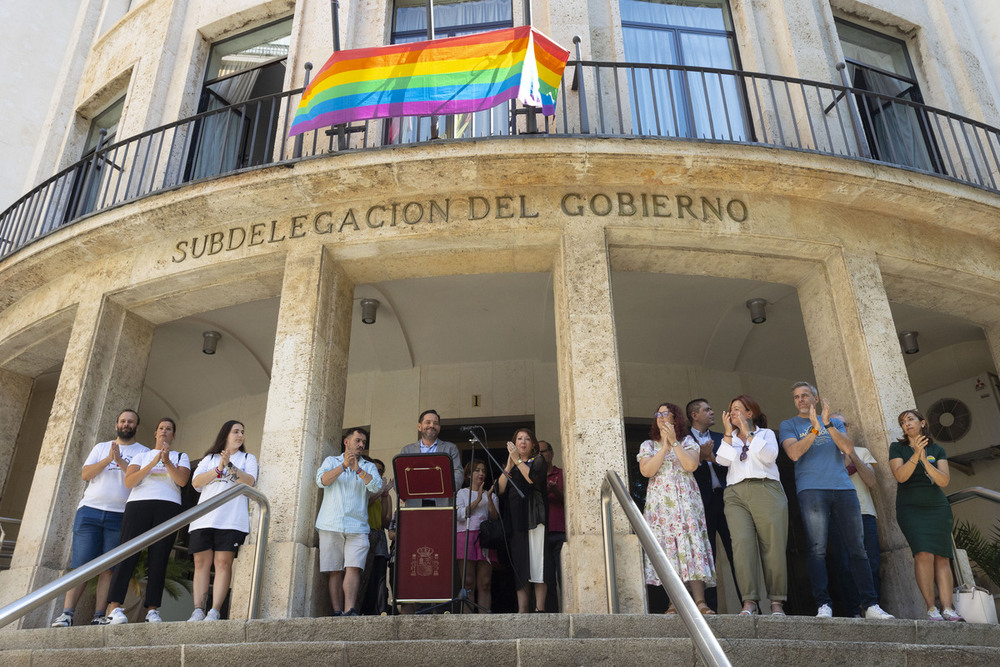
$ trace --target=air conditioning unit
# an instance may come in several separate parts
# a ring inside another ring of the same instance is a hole
[[[917,405],[926,418],[934,441],[942,445],[950,458],[975,451],[1000,446],[1000,382],[997,375],[988,372],[925,393],[917,397]]]

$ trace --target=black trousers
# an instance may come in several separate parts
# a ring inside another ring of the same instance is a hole
[[[121,544],[174,517],[183,510],[180,504],[162,500],[139,500],[127,502],[123,518],[121,537]],[[161,606],[167,563],[177,533],[173,533],[148,546],[147,569],[147,584],[144,602],[146,607],[157,607]],[[129,583],[140,557],[141,551],[114,566],[108,600],[120,604],[124,603]]]

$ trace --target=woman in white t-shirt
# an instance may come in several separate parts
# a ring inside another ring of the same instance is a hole
[[[479,528],[482,522],[488,518],[494,519],[498,518],[498,499],[492,488],[484,489],[486,474],[486,462],[476,461],[475,467],[470,469],[471,463],[465,466],[465,479],[470,485],[458,491],[456,498],[457,533],[456,538],[456,549],[459,571],[463,571],[463,560],[467,561],[465,569],[465,588],[469,599],[474,601],[486,612],[490,611],[491,599],[492,555],[491,550],[481,548],[479,541]],[[478,592],[478,598],[473,597]]]
[[[188,621],[217,620],[230,587],[233,561],[249,532],[249,509],[247,496],[240,496],[192,522],[189,527],[189,550],[193,555],[195,567],[193,582],[193,597],[195,608]],[[244,450],[245,433],[243,424],[235,419],[223,424],[212,446],[201,460],[194,474],[192,485],[200,494],[199,504],[239,484],[255,485],[259,469],[256,458]],[[207,613],[204,611],[213,563],[215,570],[212,606]]]
[[[136,456],[129,464],[124,479],[125,486],[131,489],[122,520],[121,543],[126,542],[181,513],[181,489],[190,477],[190,464],[187,454],[170,450],[177,430],[173,419],[164,418],[159,421],[155,434],[156,448]],[[147,568],[147,582],[144,603],[147,609],[146,622],[161,622],[158,610],[161,603],[167,565],[176,534],[172,533],[148,547]],[[129,622],[122,608],[129,584],[139,558],[139,552],[114,567],[108,599],[109,603],[107,617],[109,624],[121,624]]]

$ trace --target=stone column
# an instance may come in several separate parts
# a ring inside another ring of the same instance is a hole
[[[18,435],[24,415],[27,409],[32,387],[32,379],[28,377],[0,368],[0,386],[3,390],[0,394],[0,498],[4,495],[6,483],[9,478],[10,468],[15,452]]]
[[[554,291],[561,432],[565,470],[567,521],[567,542],[562,556],[563,572],[564,610],[571,613],[603,613],[608,610],[599,493],[607,471],[612,469],[627,481],[622,395],[614,325],[609,256],[603,228],[594,221],[582,219],[567,225],[554,272]],[[631,534],[627,521],[616,501],[614,517],[618,593],[622,612],[644,612],[645,598],[638,538]]]
[[[993,360],[994,368],[1000,369],[1000,322],[983,327],[985,336],[990,350],[991,356]]]
[[[58,577],[69,563],[73,517],[85,487],[80,473],[84,461],[96,442],[114,437],[114,422],[121,409],[138,406],[153,335],[154,326],[108,299],[98,296],[79,303],[27,503],[35,520],[22,524],[10,570],[0,574],[0,605],[12,602]],[[24,617],[22,627],[46,626],[58,601]]]
[[[315,527],[319,491],[313,479],[322,459],[324,442],[339,444],[339,430],[343,415],[353,300],[353,284],[323,249],[308,249],[288,256],[284,274],[271,377],[260,454],[259,490],[267,495],[272,509],[262,589],[261,617],[278,618],[311,615],[316,604],[325,604],[325,583],[316,580],[317,566]],[[249,571],[242,568],[234,578],[233,617],[246,616],[249,575]],[[251,558],[240,558],[241,568],[249,567]]]
[[[899,617],[922,618],[922,603],[914,579],[912,555],[895,519],[894,503],[896,484],[888,465],[889,442],[898,435],[897,414],[915,404],[875,253],[846,253],[831,255],[825,265],[826,271],[816,271],[797,286],[818,387],[834,409],[845,413],[857,427],[849,432],[856,444],[867,447],[878,461],[876,467],[877,485],[872,494],[876,506],[882,552],[882,607]],[[795,412],[789,394],[788,417]]]

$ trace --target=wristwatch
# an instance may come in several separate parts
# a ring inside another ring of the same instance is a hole
[[[811,433],[815,435],[819,435],[819,429],[818,431],[815,427],[811,427],[809,431],[809,433]]]

